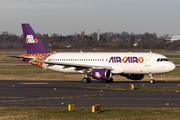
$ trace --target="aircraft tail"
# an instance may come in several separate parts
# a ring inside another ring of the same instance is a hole
[[[26,48],[27,54],[43,53],[50,53],[43,45],[35,33],[29,24],[22,24],[22,26],[24,37]]]

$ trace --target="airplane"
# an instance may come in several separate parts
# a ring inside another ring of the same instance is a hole
[[[155,83],[155,81],[153,75],[156,74],[167,73],[172,71],[176,68],[175,64],[168,60],[168,58],[163,55],[150,52],[151,53],[133,53],[129,52],[125,53],[82,53],[84,52],[76,53],[59,53],[49,52],[43,45],[40,40],[37,36],[34,31],[29,24],[25,23],[26,24],[22,24],[22,27],[27,54],[18,56],[7,56],[10,57],[14,57],[19,59],[20,60],[33,65],[41,67],[45,69],[61,72],[66,73],[77,73],[84,74],[85,76],[82,80],[83,83],[90,83],[91,81],[91,77],[94,79],[99,80],[103,80],[107,83],[112,83],[113,81],[112,75],[120,75],[132,80],[139,80],[143,79],[145,74],[149,74],[151,78],[150,83]]]

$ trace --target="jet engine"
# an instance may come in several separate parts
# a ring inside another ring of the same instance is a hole
[[[140,80],[144,78],[144,74],[123,74],[120,76],[124,76],[129,79],[134,80]]]
[[[111,70],[105,69],[93,69],[91,73],[91,75],[94,79],[103,80],[109,80],[110,79],[112,75]]]

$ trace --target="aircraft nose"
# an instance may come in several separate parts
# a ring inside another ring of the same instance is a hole
[[[169,66],[169,70],[171,71],[175,70],[176,66],[174,63],[171,63]]]

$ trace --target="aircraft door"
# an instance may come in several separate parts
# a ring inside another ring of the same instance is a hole
[[[145,62],[145,66],[150,66],[150,63],[151,55],[147,55],[149,56],[146,56]]]

